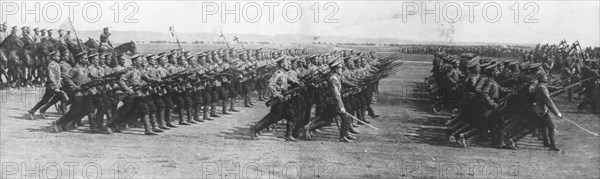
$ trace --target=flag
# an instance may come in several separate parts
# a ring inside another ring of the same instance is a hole
[[[170,33],[174,38],[175,36],[175,31],[173,26],[170,26],[169,29]]]
[[[59,29],[64,29],[64,30],[73,32],[75,31],[72,23],[70,19],[71,18],[67,18],[65,22],[62,23],[59,27]]]

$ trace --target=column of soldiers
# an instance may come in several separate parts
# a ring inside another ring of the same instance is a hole
[[[562,119],[563,116],[554,103],[551,97],[573,89],[581,85],[586,91],[587,100],[577,107],[581,109],[588,105],[597,110],[600,98],[594,91],[599,89],[598,60],[586,59],[586,75],[577,82],[568,81],[564,82],[562,87],[557,87],[549,84],[550,72],[544,63],[508,61],[502,61],[478,56],[465,61],[465,71],[458,68],[460,62],[456,56],[441,53],[437,53],[433,62],[433,76],[427,79],[430,83],[430,92],[432,96],[433,108],[436,113],[439,106],[446,105],[453,105],[458,112],[446,123],[448,127],[447,134],[450,140],[452,136],[458,144],[467,147],[467,139],[477,136],[484,138],[490,138],[493,146],[500,148],[517,149],[517,141],[532,132],[537,132],[544,145],[552,150],[559,150],[554,139],[554,125],[550,116],[550,112]]]
[[[374,118],[378,117],[373,110],[372,106],[374,97],[377,92],[378,81],[394,73],[401,64],[393,60],[378,59],[373,52],[358,52],[342,50],[323,55],[311,55],[305,59],[282,56],[277,59],[277,70],[269,80],[269,87],[272,97],[268,104],[271,108],[268,114],[251,127],[250,134],[253,139],[264,130],[281,120],[286,120],[286,132],[284,137],[288,141],[296,141],[302,133],[307,140],[324,127],[328,126],[335,122],[339,130],[341,142],[351,142],[357,138],[353,135],[361,133],[355,128],[360,124],[368,125],[370,121],[365,117],[367,114]],[[312,115],[313,107],[315,111]]]
[[[51,60],[47,58],[51,52],[58,50],[62,52],[66,50],[66,43],[71,41],[70,30],[58,29],[58,36],[53,36],[53,29],[49,29],[31,28],[27,26],[21,27],[21,33],[18,34],[19,29],[16,25],[11,28],[9,33],[7,33],[7,24],[4,23],[0,25],[0,83],[6,83],[13,87],[31,87],[37,84],[44,84],[48,77],[46,69]]]
[[[173,112],[178,114],[179,125],[190,125],[220,117],[217,111],[217,105],[221,107],[220,115],[228,115],[239,110],[235,109],[235,101],[240,94],[244,100],[244,106],[253,107],[249,94],[255,90],[252,86],[258,86],[262,79],[269,79],[273,70],[273,58],[281,56],[299,57],[305,54],[306,50],[292,49],[269,52],[260,49],[240,52],[232,50],[216,50],[200,53],[196,56],[175,50],[154,55],[136,55],[129,57],[123,54],[117,55],[118,65],[110,68],[111,53],[101,54],[93,52],[82,52],[75,55],[75,66],[68,65],[69,53],[51,52],[48,57],[51,61],[47,67],[49,79],[46,83],[46,91],[44,97],[28,112],[31,119],[35,118],[34,114],[39,110],[42,117],[46,117],[46,109],[61,101],[59,111],[64,109],[64,114],[52,124],[55,133],[82,126],[82,119],[87,116],[91,133],[108,133],[121,132],[133,126],[143,125],[146,135],[153,135],[178,126],[174,124],[172,117]],[[131,59],[132,67],[124,67],[126,59]],[[123,105],[117,105],[122,101]]]
[[[595,59],[600,58],[600,47],[587,47],[584,49],[580,46],[578,41],[576,41],[570,45],[564,40],[557,44],[538,44],[533,48],[522,46],[493,46],[489,45],[483,46],[470,46],[448,45],[412,45],[400,46],[398,50],[402,53],[419,54],[433,54],[442,51],[451,54],[473,53],[489,57],[506,57],[521,58],[525,61],[530,61],[538,63],[543,63],[549,61],[548,63],[555,63],[553,70],[560,70],[563,64],[570,62],[573,58],[572,54],[576,54],[581,58]]]

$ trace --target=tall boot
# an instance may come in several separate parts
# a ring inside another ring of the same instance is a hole
[[[561,150],[556,146],[555,140],[555,136],[554,129],[552,128],[548,128],[548,136],[550,144],[550,150],[557,151]]]
[[[197,124],[194,119],[195,119],[195,115],[193,115],[194,109],[193,111],[193,107],[192,109],[191,107],[187,109],[187,123],[193,124]]]
[[[227,111],[228,99],[224,99],[223,101],[222,99],[222,114],[227,115],[232,114],[228,112]]]
[[[352,142],[351,140],[346,137],[349,134],[348,129],[349,125],[350,127],[349,121],[345,120],[347,119],[340,118],[341,123],[340,126],[340,142]]]
[[[541,130],[541,132],[543,144],[544,147],[550,147],[550,144],[548,138],[549,134],[548,127],[543,127],[539,130]]]
[[[244,107],[252,107],[250,104],[249,99],[250,101],[249,94],[245,93],[247,94],[244,94]]]
[[[155,114],[151,114],[149,115],[151,127],[153,132],[159,132],[157,133],[164,132],[163,130],[158,127],[158,124],[156,119],[156,115]]]
[[[198,104],[194,106],[194,121],[200,122],[204,122],[204,120],[202,119],[200,119],[200,114],[203,113],[202,109],[200,108],[202,108],[200,104]]]
[[[90,131],[92,133],[104,133],[103,131],[99,129],[98,125],[99,121],[92,112],[91,114],[88,114],[88,116]]]
[[[375,113],[375,112],[371,105],[367,105],[367,111],[372,118],[376,118],[380,116],[376,114]]]
[[[229,111],[234,112],[239,112],[239,110],[236,110],[235,107],[235,103],[236,99],[235,98],[231,98],[230,101],[230,106]]]
[[[172,128],[177,128],[177,126],[172,123],[172,110],[174,109],[170,108],[165,108],[165,111],[164,118],[166,122],[166,126]]]
[[[170,128],[165,125],[164,114],[165,116],[165,108],[159,108],[161,109],[157,109],[157,113],[156,118],[158,124],[158,128],[165,130],[169,130]]]
[[[191,124],[186,122],[185,119],[184,113],[184,109],[182,107],[178,109],[179,119],[179,125],[191,125]]]
[[[41,118],[44,119],[47,117],[46,114],[47,109],[49,109],[52,105],[51,103],[47,103],[45,104],[39,109]],[[60,108],[59,111],[60,113]]]
[[[365,113],[367,111],[363,108],[360,108],[358,111],[359,115],[358,113],[359,117],[358,115],[359,119],[360,119],[366,123],[372,123],[365,117]]]
[[[216,103],[218,102],[215,102],[211,103],[210,113],[210,117],[214,117],[217,118],[221,117],[216,113]]]
[[[151,128],[150,123],[150,119],[149,114],[148,116],[147,114],[142,117],[145,133],[145,135],[158,135],[158,134],[152,131]]]
[[[294,122],[290,121],[289,119],[286,124],[286,132],[285,137],[286,141],[298,142],[298,140],[293,137],[292,133],[294,125]]]
[[[206,120],[211,121],[215,119],[210,118],[209,115],[210,111],[209,113],[209,105],[204,105],[203,110],[203,120]]]

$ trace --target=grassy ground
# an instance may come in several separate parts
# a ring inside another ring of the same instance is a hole
[[[382,116],[371,121],[379,130],[362,127],[358,128],[362,132],[355,143],[337,143],[337,129],[333,126],[327,128],[312,141],[286,142],[281,138],[284,129],[280,128],[263,134],[256,140],[250,140],[248,127],[266,114],[268,110],[261,101],[253,108],[240,108],[241,112],[212,121],[190,126],[184,126],[154,137],[144,136],[142,129],[136,128],[123,134],[105,135],[87,133],[87,127],[81,127],[77,130],[58,134],[50,133],[50,122],[58,117],[55,113],[48,119],[31,121],[24,118],[25,113],[41,96],[43,89],[26,91],[1,91],[0,116],[0,149],[3,177],[14,178],[24,173],[22,165],[31,170],[38,163],[41,169],[46,168],[46,176],[51,177],[58,174],[55,165],[60,166],[61,178],[67,178],[72,164],[74,178],[95,177],[100,170],[103,178],[127,177],[182,178],[234,178],[397,178],[401,177],[414,178],[528,178],[600,178],[600,140],[585,133],[567,122],[556,122],[558,132],[557,139],[561,152],[552,152],[542,147],[541,143],[529,137],[521,142],[522,150],[500,150],[489,147],[486,142],[470,141],[471,147],[465,149],[448,140],[444,134],[443,123],[450,117],[446,114],[431,114],[422,79],[430,75],[430,65],[426,63],[405,63],[400,72],[381,82],[380,93],[375,109]],[[600,131],[599,116],[586,113],[577,113],[573,103],[568,102],[562,97],[557,97],[558,106],[568,118],[579,123],[596,132]],[[432,55],[418,55],[394,54],[402,60],[417,61],[431,61]],[[158,49],[140,45],[140,52],[145,53]],[[43,176],[44,170],[34,173]]]

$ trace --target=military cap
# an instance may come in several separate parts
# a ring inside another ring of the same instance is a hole
[[[62,29],[58,29],[58,32],[64,32],[66,30]]]
[[[333,60],[330,64],[329,62],[329,67],[331,68],[340,67],[342,66],[342,62],[339,60]]]
[[[519,62],[515,61],[509,61],[508,64],[508,66],[513,66],[519,64]]]
[[[134,55],[129,58],[131,59],[136,59],[142,56],[140,55]]]
[[[24,26],[20,28],[23,30],[25,30],[29,28],[28,26]]]
[[[91,53],[93,54],[89,54],[88,57],[89,58],[95,57],[98,56],[98,53]]]
[[[39,32],[39,28],[37,27],[32,30],[37,32],[38,30]]]
[[[469,60],[467,63],[467,66],[468,68],[475,67],[479,65],[479,60],[475,59],[476,60],[471,59],[473,60]]]
[[[18,26],[14,26],[13,25],[12,30],[16,30],[14,31],[18,30]]]
[[[48,29],[47,32],[52,32],[54,30],[52,29]]]
[[[84,52],[81,52],[75,55],[75,57],[81,58],[82,57],[87,57],[87,52],[83,51]]]
[[[201,52],[197,54],[197,56],[202,57],[209,55],[203,52]]]
[[[542,66],[542,63],[532,63],[529,67],[530,69],[534,69],[538,68]]]
[[[275,62],[279,63],[283,62],[286,58],[286,56],[282,56],[280,57],[276,59],[275,58]]]
[[[110,27],[106,27],[104,28],[102,29],[104,30],[109,30]]]
[[[163,56],[167,53],[166,52],[162,52],[157,54],[159,56]]]
[[[498,65],[501,64],[495,61],[494,61],[492,62],[484,68],[486,69],[484,70],[490,70],[494,68]]]
[[[525,69],[529,68],[529,67],[531,63],[532,62],[526,62],[519,64],[521,65],[521,69]]]
[[[56,50],[49,53],[50,57],[51,56],[58,53],[59,54],[60,54],[58,50]]]
[[[48,30],[44,29],[41,29],[40,32],[46,32]]]
[[[123,58],[125,55],[125,53],[121,53],[117,55],[117,58]]]
[[[195,56],[189,56],[184,60],[189,60],[193,58]]]
[[[150,55],[146,55],[146,59],[150,60],[151,58],[152,60],[156,59],[157,56],[153,54],[148,54]]]
[[[455,57],[450,57],[448,61],[451,63],[458,63],[458,59]]]
[[[104,57],[108,57],[112,55],[112,53],[107,53],[103,54]]]

